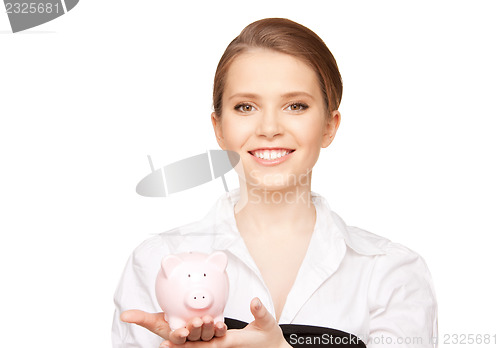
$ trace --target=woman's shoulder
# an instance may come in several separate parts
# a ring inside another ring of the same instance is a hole
[[[418,252],[407,246],[361,228],[353,226],[346,226],[348,237],[346,241],[347,245],[356,251],[366,255],[367,254],[375,256],[374,260],[380,267],[389,268],[397,267],[399,265],[413,265],[414,270],[428,272],[428,268],[426,262]]]
[[[404,286],[408,287],[408,284],[415,284],[415,288],[425,286],[430,294],[434,297],[434,292],[432,278],[427,264],[422,256],[414,250],[402,244],[376,234],[354,226],[347,226],[352,245],[369,245],[379,251],[372,260],[372,272],[371,280],[373,285],[378,284],[383,287],[387,286],[392,287]]]
[[[414,251],[399,243],[394,242],[388,238],[383,236],[355,226],[348,225],[341,216],[331,209],[326,198],[318,193],[313,192],[314,201],[319,211],[321,217],[320,225],[325,227],[329,236],[336,238],[340,235],[343,239],[348,247],[360,255],[372,256],[393,254],[408,255],[419,255]],[[332,229],[336,232],[331,234]]]
[[[394,256],[399,255],[401,256],[420,257],[418,253],[412,249],[400,243],[392,241],[388,238],[382,236],[366,230],[355,226],[346,226],[352,244],[358,246],[364,245],[372,247],[373,249],[378,250],[380,255],[392,255]]]
[[[391,240],[387,238],[355,226],[347,226],[347,231],[348,231],[351,244],[355,246],[359,249],[363,246],[366,249],[377,251],[375,254],[382,258],[398,259],[419,259],[423,261],[422,257],[419,253],[403,244]]]
[[[419,256],[416,252],[400,243],[394,242],[388,238],[361,228],[355,226],[347,225],[341,217],[329,208],[329,218],[331,218],[327,224],[327,226],[335,226],[336,230],[339,231],[347,246],[357,253],[366,256],[398,255]]]
[[[363,229],[352,226],[347,226],[348,235],[352,245],[364,250],[375,250],[379,252],[366,256],[353,252],[349,254],[366,267],[367,303],[372,314],[371,321],[372,331],[370,335],[376,337],[388,336],[387,332],[380,328],[394,328],[398,337],[422,337],[426,342],[437,335],[437,303],[434,283],[429,269],[423,257],[416,251],[402,244]],[[397,327],[393,326],[396,319]]]
[[[402,308],[402,302],[406,306],[426,312],[422,316],[436,317],[437,305],[433,279],[427,264],[422,256],[414,250],[400,243],[394,242],[387,238],[354,226],[347,227],[352,245],[361,246],[365,249],[378,250],[378,252],[367,257],[355,252],[350,254],[355,258],[363,258],[363,264],[367,267],[369,301],[371,308],[388,308],[391,303],[397,308]]]

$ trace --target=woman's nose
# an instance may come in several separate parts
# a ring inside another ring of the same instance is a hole
[[[258,135],[263,135],[267,137],[274,137],[274,136],[282,133],[283,131],[280,119],[278,113],[273,111],[269,111],[262,113],[262,117],[259,121],[259,125],[257,128]]]

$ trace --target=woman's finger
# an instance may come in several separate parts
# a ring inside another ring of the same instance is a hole
[[[214,332],[214,336],[217,337],[221,337],[225,335],[227,331],[227,326],[225,323],[221,322],[217,322],[216,324],[215,322]]]
[[[161,348],[167,347],[178,348],[217,348],[233,346],[224,341],[220,341],[217,337],[221,337],[227,334],[227,327],[225,323],[221,322],[217,322],[214,326],[215,337],[208,341],[196,341],[198,342],[186,341],[185,343],[181,343],[172,341],[164,341],[160,347]]]
[[[164,319],[164,313],[149,313],[139,310],[128,310],[121,313],[120,319],[125,322],[136,324],[141,326],[147,329],[156,334],[164,339],[167,339],[171,330],[168,324]]]
[[[255,319],[253,325],[261,329],[266,330],[271,330],[277,325],[276,321],[272,315],[266,309],[261,302],[259,298],[255,297],[251,302],[251,312]]]
[[[201,340],[206,341],[211,340],[214,336],[215,331],[214,330],[214,321],[212,316],[207,315],[202,318],[203,323],[201,333]]]
[[[197,317],[192,319],[188,322],[186,326],[189,331],[189,335],[187,336],[187,340],[192,341],[196,341],[200,340],[201,336],[203,322],[201,318]]]
[[[171,332],[168,339],[173,343],[177,344],[181,344],[185,343],[189,334],[189,332],[187,328],[184,327],[171,331]]]

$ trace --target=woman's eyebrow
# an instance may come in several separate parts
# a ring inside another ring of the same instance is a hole
[[[295,92],[291,92],[281,95],[282,98],[288,98],[293,97],[304,96],[308,97],[312,99],[314,99],[314,97],[310,94],[304,91],[293,91]]]
[[[281,95],[281,98],[288,98],[292,97],[305,96],[314,99],[314,97],[310,94],[304,91],[293,91]],[[256,99],[260,99],[260,97],[258,94],[250,93],[236,93],[229,97],[229,99],[237,98],[238,97],[242,97]]]

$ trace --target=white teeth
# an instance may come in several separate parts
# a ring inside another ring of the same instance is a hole
[[[292,151],[286,150],[258,150],[254,152],[251,153],[255,156],[262,159],[268,160],[272,160],[283,157],[284,156],[290,153]]]

